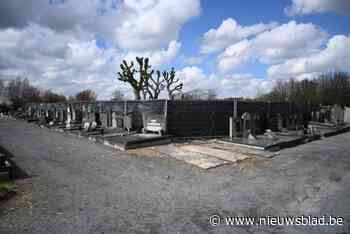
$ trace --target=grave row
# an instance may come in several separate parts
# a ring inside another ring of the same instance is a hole
[[[26,105],[23,112],[25,117],[30,121],[38,121],[42,124],[54,126],[61,126],[67,129],[84,129],[87,131],[97,129],[122,129],[127,131],[146,132],[154,132],[160,134],[167,134],[175,136],[225,136],[232,135],[238,137],[246,137],[249,133],[254,134],[259,134],[265,132],[267,128],[275,131],[279,131],[283,129],[301,129],[306,126],[309,121],[316,118],[316,113],[320,113],[320,107],[308,106],[289,103],[273,103],[244,101],[235,99],[233,100],[199,101],[159,100],[137,101],[95,102],[91,103],[85,102],[50,103],[31,103]]]

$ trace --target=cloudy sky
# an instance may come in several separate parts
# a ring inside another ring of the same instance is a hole
[[[122,59],[132,60],[137,56],[149,56],[153,67],[159,69],[176,68],[178,77],[183,79],[185,91],[197,88],[215,88],[220,97],[235,96],[251,96],[268,91],[276,80],[293,77],[297,79],[312,77],[322,72],[338,70],[350,71],[350,0],[247,0],[243,1],[233,0],[83,0],[1,0],[0,5],[0,78],[11,79],[17,76],[27,76],[34,85],[68,95],[87,88],[94,90],[100,99],[109,99],[112,91],[117,88],[131,94],[129,87],[117,81],[116,76]]]

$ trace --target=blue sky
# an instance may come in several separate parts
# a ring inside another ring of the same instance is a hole
[[[201,39],[202,35],[212,28],[217,28],[226,18],[232,18],[236,20],[242,25],[251,25],[263,22],[277,22],[281,24],[287,23],[291,20],[296,20],[297,22],[312,23],[326,30],[332,35],[341,34],[350,35],[350,16],[333,12],[326,12],[321,14],[299,15],[291,17],[284,13],[284,8],[291,2],[287,0],[277,0],[261,1],[251,0],[239,1],[221,0],[219,5],[217,1],[203,0],[201,4],[202,11],[200,16],[196,17],[188,22],[182,29],[180,36],[180,40],[183,44],[183,53],[187,56],[194,56],[199,53],[199,48],[198,44]],[[266,70],[267,66],[258,63],[253,66],[246,67],[243,71],[245,72],[249,72],[262,77],[266,76]],[[211,67],[204,67],[205,70],[212,71]]]
[[[270,90],[278,79],[294,79],[312,78],[324,72],[339,70],[350,71],[350,0],[280,0],[258,1],[249,0],[241,1],[223,0],[219,1],[203,0],[88,0],[82,5],[79,0],[64,1],[60,0],[14,0],[0,2],[0,78],[5,79],[12,79],[17,76],[27,76],[34,84],[44,88],[48,88],[66,95],[71,95],[83,89],[94,89],[100,99],[108,99],[116,88],[131,96],[130,86],[118,81],[115,76],[123,59],[132,60],[137,56],[149,56],[155,69],[168,69],[175,67],[179,78],[184,82],[184,91],[195,89],[214,89],[221,97],[236,96],[251,97]]]

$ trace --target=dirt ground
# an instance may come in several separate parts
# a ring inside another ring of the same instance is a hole
[[[110,149],[105,146],[93,143],[84,138],[80,138],[39,128],[24,122],[11,120],[0,120],[0,145],[16,156],[12,159],[29,177],[16,180],[18,194],[13,198],[0,205],[0,233],[175,233],[323,233],[350,234],[350,132],[281,151],[279,155],[271,159],[258,160],[250,159],[237,164],[230,164],[207,170],[204,170],[181,161],[159,154],[152,155],[149,150],[128,153]],[[275,226],[239,225],[227,226],[224,221],[226,216],[248,216],[257,217],[280,216],[301,216],[301,215],[317,217],[325,215],[343,218],[343,225],[331,226]],[[212,227],[209,222],[209,217],[215,214],[221,217],[221,224]]]

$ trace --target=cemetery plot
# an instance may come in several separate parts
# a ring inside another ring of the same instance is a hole
[[[46,126],[55,130],[84,136],[93,141],[105,144],[114,148],[124,150],[161,144],[170,143],[170,135],[175,138],[208,137],[216,137],[223,144],[239,147],[245,146],[252,150],[276,151],[283,148],[291,147],[318,139],[323,136],[330,136],[345,132],[350,130],[350,126],[347,122],[350,116],[348,108],[343,108],[339,106],[323,106],[319,107],[298,105],[291,103],[246,102],[238,99],[233,100],[199,101],[157,100],[147,101],[86,102],[70,103],[30,103],[25,111],[28,121],[33,121],[40,126]],[[193,147],[186,146],[184,150],[194,153],[212,152],[212,155],[221,155],[225,161],[233,160],[224,152],[213,151],[209,149],[201,149],[197,146]],[[239,155],[247,155],[242,151],[229,151]],[[218,150],[224,145],[218,145],[214,148]]]
[[[236,152],[235,153],[223,150],[211,148],[211,147],[203,145],[186,145],[179,147],[180,149],[191,152],[198,153],[223,160],[234,163],[249,158],[249,156],[242,153]]]
[[[217,149],[223,150],[235,153],[240,153],[251,156],[257,157],[268,158],[272,158],[279,154],[279,152],[273,152],[262,150],[245,147],[242,147],[235,144],[230,143],[226,141],[222,141],[221,139],[215,139],[207,142],[206,145],[212,148]]]
[[[290,147],[317,139],[320,137],[318,136],[299,136],[287,135],[276,133],[274,133],[276,137],[274,138],[264,135],[257,135],[254,139],[242,138],[223,138],[222,141],[234,144],[240,146],[256,149],[262,150],[275,151],[285,148]]]
[[[146,148],[148,153],[152,156],[158,156],[163,154],[175,159],[198,167],[205,170],[218,167],[224,165],[233,163],[239,165],[244,162],[248,160],[257,160],[265,158],[270,158],[275,156],[279,153],[273,153],[260,150],[247,149],[247,148],[214,140],[196,140],[189,143],[174,143],[166,145],[150,147]],[[146,153],[143,150],[142,153]],[[131,152],[135,153],[134,151]]]
[[[326,123],[315,122],[311,121],[308,126],[309,126],[309,129],[313,129],[311,130],[316,132],[316,134],[317,134],[324,137],[328,137],[343,133],[349,131],[350,131],[350,124],[337,125]]]
[[[202,169],[208,169],[217,167],[223,165],[227,164],[230,162],[214,157],[212,157],[208,155],[196,152],[193,152],[183,149],[180,147],[173,145],[166,145],[162,146],[154,147],[154,150],[167,155],[178,160],[191,164],[198,167]]]
[[[160,136],[156,134],[131,134],[129,135],[119,136],[109,137],[105,139],[103,139],[103,144],[111,147],[117,149],[123,150],[132,149],[157,145],[167,144],[171,142],[171,140],[170,136]]]

